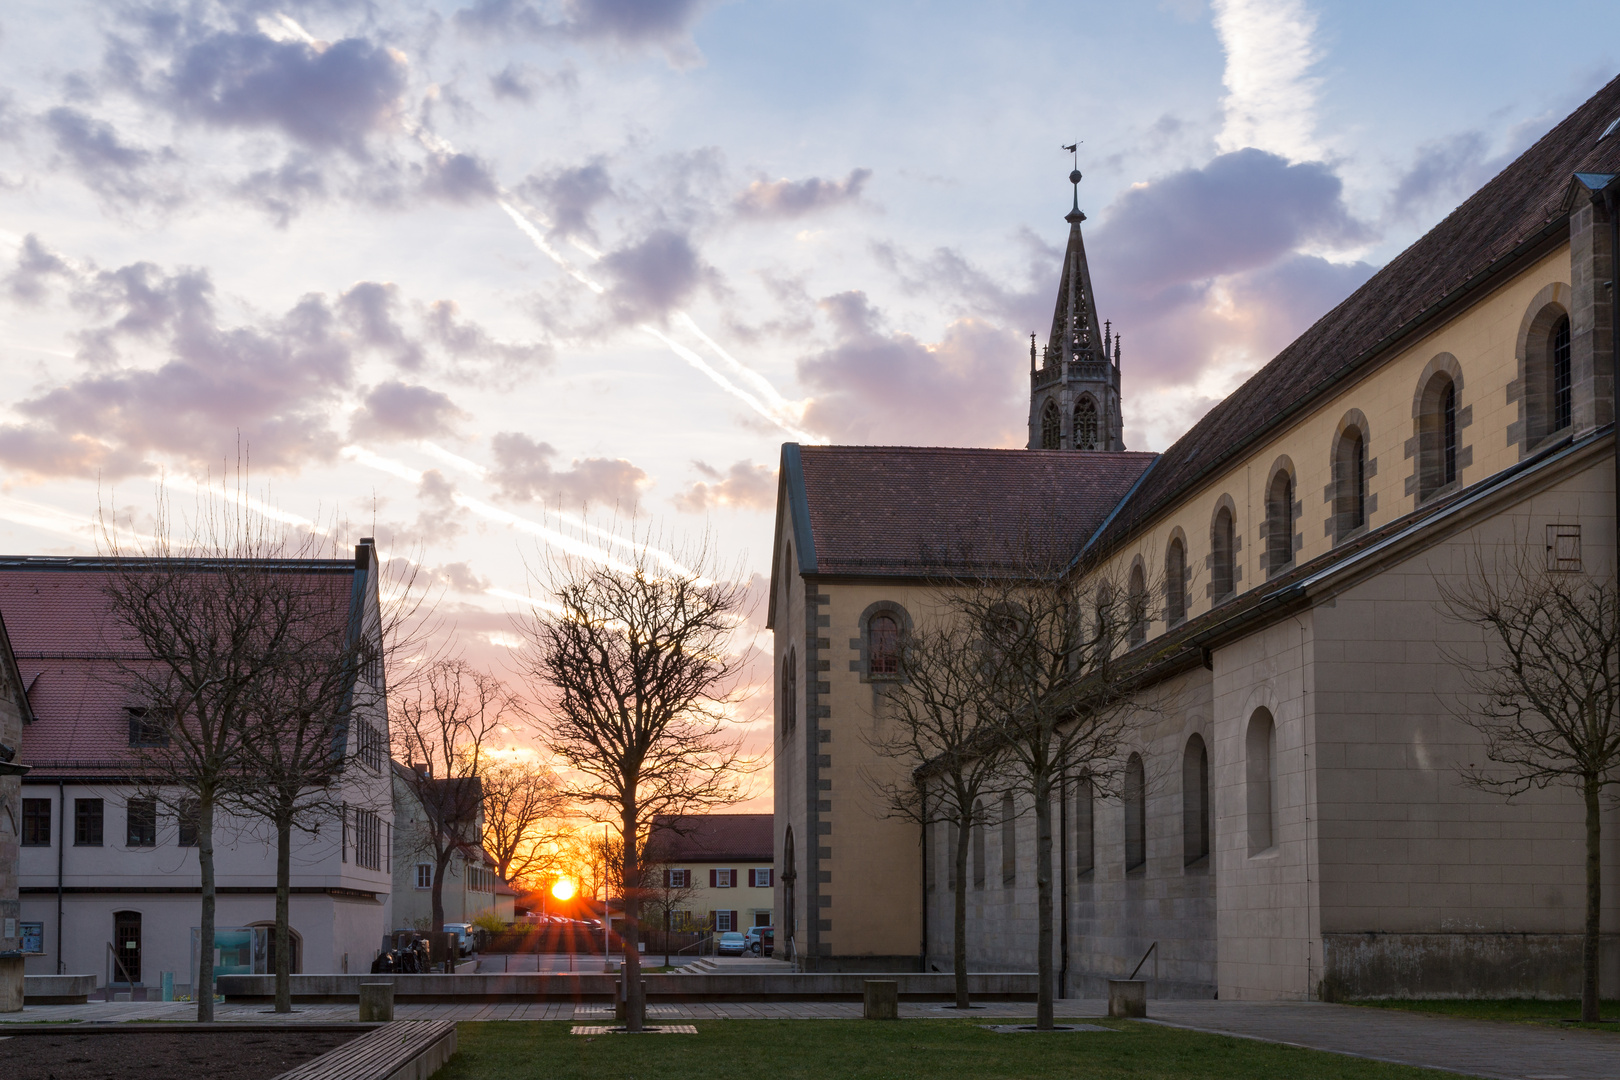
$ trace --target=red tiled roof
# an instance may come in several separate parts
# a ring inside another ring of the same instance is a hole
[[[1378,358],[1389,345],[1479,282],[1494,263],[1563,223],[1574,172],[1620,173],[1620,130],[1599,142],[1599,136],[1620,114],[1620,80],[1618,76],[1313,326],[1220,403],[1163,454],[1162,461],[1098,540],[1104,550],[1202,481],[1222,463],[1265,436],[1342,375]]]
[[[103,560],[0,557],[0,602],[34,719],[24,730],[20,759],[33,767],[31,777],[122,773],[137,763],[129,747],[128,706],[134,703],[120,679],[120,666],[137,654],[111,617],[105,590],[109,571]],[[299,567],[330,582],[334,610],[346,617],[351,603],[355,565],[351,559],[301,562]]]
[[[648,845],[648,859],[654,862],[774,862],[773,814],[711,814],[657,819]]]
[[[1033,556],[1066,563],[1098,528],[1153,462],[1156,455],[1140,452],[1084,452],[910,447],[802,446],[798,449],[816,573],[912,576],[967,566],[990,566],[1007,557]]]

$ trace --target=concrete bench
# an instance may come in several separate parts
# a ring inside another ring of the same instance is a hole
[[[456,1051],[456,1026],[452,1021],[399,1021],[381,1026],[358,1038],[280,1075],[274,1080],[427,1080],[445,1064]]]
[[[23,981],[24,1005],[85,1004],[90,996],[97,988],[97,977],[93,975],[25,975]]]

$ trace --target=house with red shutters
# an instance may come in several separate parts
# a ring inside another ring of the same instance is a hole
[[[647,859],[652,878],[650,885],[655,905],[661,897],[669,901],[672,930],[705,929],[715,932],[744,931],[753,926],[774,926],[772,900],[774,885],[773,814],[712,814],[657,817],[647,847]]]

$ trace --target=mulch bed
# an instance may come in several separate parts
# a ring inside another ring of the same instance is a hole
[[[73,1032],[8,1036],[0,1029],[0,1076],[10,1080],[242,1080],[268,1080],[362,1035],[365,1031],[302,1031],[291,1025],[287,1030],[192,1032],[154,1030],[137,1032]]]

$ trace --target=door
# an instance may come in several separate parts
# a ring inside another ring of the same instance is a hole
[[[114,944],[119,963],[114,967],[113,978],[115,982],[141,983],[141,913],[131,911],[114,912],[115,923]]]

